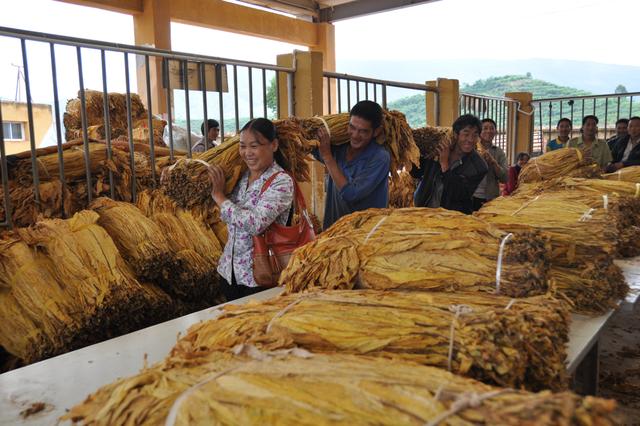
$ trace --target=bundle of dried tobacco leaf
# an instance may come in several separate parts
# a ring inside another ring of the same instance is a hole
[[[438,209],[409,208],[405,209],[370,209],[343,217],[314,241],[296,250],[281,277],[280,283],[291,293],[321,288],[334,289],[366,288],[383,289],[394,288],[445,291],[478,291],[494,293],[498,287],[501,294],[517,297],[541,294],[547,291],[545,249],[546,241],[533,232],[524,235],[512,236],[479,219],[453,211]]]
[[[105,230],[97,225],[98,215],[91,211],[84,211],[67,220],[45,220],[29,228],[21,228],[5,234],[0,244],[0,343],[7,351],[28,363],[36,361],[144,327],[156,322],[166,320],[173,312],[174,308],[168,296],[157,288],[138,283],[119,254],[115,245]]]
[[[603,174],[602,178],[604,179],[618,181],[624,181],[636,183],[640,183],[640,166],[628,166],[630,167],[625,167],[613,173]]]
[[[214,232],[189,212],[179,208],[175,203],[158,191],[147,191],[140,194],[137,204],[143,214],[156,224],[161,232],[166,236],[171,253],[171,263],[167,270],[163,270],[158,282],[161,287],[174,296],[184,301],[191,302],[201,302],[198,306],[202,308],[222,302],[219,292],[216,268],[222,252],[222,246]]]
[[[112,138],[127,135],[128,124],[126,101],[126,94],[120,93],[108,93],[108,99],[109,119]],[[103,92],[85,89],[85,97],[87,126],[93,128],[96,135],[104,135],[104,130],[100,131],[96,126],[104,126],[104,103]],[[72,99],[67,102],[66,109],[63,118],[66,131],[66,139],[69,140],[76,138],[81,132],[81,107],[80,92],[78,92],[78,98]],[[134,122],[147,118],[147,113],[143,104],[140,98],[136,93],[130,94],[131,104],[131,115]]]
[[[136,375],[102,387],[80,404],[72,408],[62,419],[95,425],[147,424],[188,425],[212,424],[314,424],[445,425],[504,425],[557,426],[589,424],[607,426],[616,425],[615,401],[591,397],[581,397],[570,392],[554,393],[547,391],[539,393],[497,388],[432,367],[422,366],[402,361],[345,355],[319,355],[296,351],[289,353],[267,353],[245,346],[238,349],[240,357],[218,352],[196,354],[176,352],[165,361]]]
[[[159,225],[144,215],[135,205],[123,202],[118,202],[105,197],[95,200],[89,207],[99,214],[98,224],[106,230],[116,245],[121,255],[131,266],[137,277],[142,280],[154,281],[173,270],[174,264],[174,253],[170,246],[172,235],[164,232]]]
[[[550,263],[549,277],[554,281],[556,290],[573,303],[576,311],[586,313],[599,313],[609,308],[627,292],[628,288],[618,267],[613,264],[613,259],[618,251],[619,235],[614,218],[603,208],[593,208],[587,197],[568,191],[544,191],[537,195],[524,194],[498,198],[484,205],[475,215],[503,230],[517,234],[521,232],[529,232],[534,229],[544,232],[550,239],[551,246],[547,257]]]
[[[421,157],[433,159],[437,157],[438,153],[437,149],[440,143],[444,142],[451,146],[453,139],[453,135],[452,128],[448,127],[441,127],[427,126],[421,128],[413,129],[413,137],[419,149]]]
[[[590,179],[565,177],[535,184],[528,184],[518,190],[518,195],[534,195],[553,192],[569,201],[575,200],[583,203],[596,210],[603,210],[606,215],[615,226],[619,237],[615,241],[617,256],[630,257],[640,254],[640,184],[628,182],[599,179]]]
[[[111,183],[109,173],[113,176],[113,189],[115,199],[122,201],[132,201],[133,177],[131,167],[130,146],[114,143],[110,160],[106,144],[97,141],[90,143],[88,153],[91,181],[87,183],[84,146],[76,141],[64,145],[62,153],[64,168],[64,186],[60,177],[59,157],[56,150],[42,149],[37,150],[37,165],[40,182],[40,203],[36,203],[33,187],[32,166],[28,153],[18,154],[19,160],[15,168],[11,172],[9,185],[14,225],[27,226],[34,224],[40,215],[44,218],[65,217],[88,207],[89,191],[95,197],[111,195]],[[153,188],[155,184],[148,146],[146,150],[139,144],[134,144],[133,163],[136,177],[135,186],[138,192],[148,188]],[[156,148],[155,177],[159,178],[161,168],[170,162],[168,149]],[[5,213],[0,209],[0,215]]]
[[[314,352],[359,354],[411,361],[439,367],[489,383],[533,389],[563,389],[566,385],[565,362],[565,345],[568,339],[569,314],[566,305],[551,298],[541,297],[519,299],[474,293],[443,293],[361,290],[349,291],[316,292],[304,295],[292,295],[244,306],[228,306],[218,319],[194,326],[176,347],[187,352],[229,349],[239,344],[253,344],[266,350],[300,347]]]
[[[416,179],[414,179],[408,171],[404,170],[395,173],[399,176],[395,179],[389,177],[389,206],[393,208],[399,208],[412,207],[414,206],[413,199],[416,186]]]
[[[600,173],[597,165],[594,165],[592,159],[584,156],[581,150],[573,148],[565,148],[548,152],[538,157],[532,158],[522,169],[517,180],[520,184],[539,181],[546,180],[562,176],[589,177],[598,177]]]

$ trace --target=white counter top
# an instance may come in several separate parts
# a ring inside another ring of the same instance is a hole
[[[149,365],[162,360],[174,345],[178,336],[195,323],[214,318],[221,313],[218,306],[198,312],[62,355],[0,375],[0,425],[20,424],[27,425],[54,424],[67,409],[83,400],[98,388],[119,378],[135,374],[143,367],[145,360]],[[614,311],[613,310],[599,317],[589,317],[572,314],[568,352],[568,370],[573,371],[594,343]],[[627,302],[635,303],[640,292],[640,257],[619,261],[632,290]],[[232,302],[236,304],[244,303],[250,299],[265,300],[280,294],[283,289],[275,288]],[[21,420],[20,412],[36,401],[47,404],[46,410]]]
[[[164,359],[176,342],[178,336],[196,323],[214,318],[220,314],[219,305],[128,334],[77,350],[0,375],[0,425],[53,425],[65,410],[83,401],[92,391],[119,378],[137,374],[146,361],[149,365]],[[252,299],[257,300],[265,300],[276,296],[282,292],[282,288],[274,288],[231,302],[235,304],[240,304]],[[35,402],[46,403],[48,408],[23,420],[19,413]]]

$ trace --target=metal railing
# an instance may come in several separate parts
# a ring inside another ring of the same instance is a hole
[[[517,112],[520,107],[520,103],[514,99],[503,97],[497,97],[478,95],[465,93],[461,93],[459,107],[459,115],[472,114],[481,119],[490,118],[496,122],[496,135],[493,143],[505,151],[507,158],[511,163],[515,158],[516,153],[514,151],[517,141],[517,133],[515,130],[517,127]]]
[[[629,118],[635,115],[640,115],[640,91],[632,93],[593,95],[535,99],[531,102],[535,109],[533,148],[534,152],[542,152],[547,142],[555,137],[557,123],[560,118],[568,118],[574,123],[570,137],[578,136],[583,116],[594,115],[599,117],[600,137],[608,138],[615,135],[615,122],[621,118]]]
[[[77,86],[81,107],[81,124],[87,189],[87,203],[92,201],[92,176],[90,164],[85,78],[89,76],[94,81],[100,81],[103,100],[105,142],[108,160],[112,159],[112,131],[110,123],[108,95],[114,74],[124,72],[124,90],[126,94],[127,134],[129,143],[132,201],[136,200],[136,181],[134,161],[132,110],[132,90],[130,58],[133,54],[137,64],[137,75],[142,77],[144,89],[138,90],[148,112],[150,163],[154,186],[157,182],[152,115],[154,108],[152,102],[151,71],[156,61],[160,61],[163,72],[163,88],[166,99],[166,113],[170,158],[174,158],[174,139],[173,124],[178,105],[177,97],[183,99],[186,122],[187,156],[191,157],[192,149],[190,136],[195,103],[189,98],[195,91],[189,89],[189,65],[194,64],[199,74],[197,78],[202,98],[202,119],[205,127],[204,136],[208,131],[207,119],[215,115],[220,124],[222,142],[225,136],[225,123],[233,122],[232,130],[238,131],[243,118],[252,119],[255,113],[269,116],[269,91],[274,92],[275,102],[271,116],[280,115],[280,73],[286,74],[288,105],[287,115],[292,115],[293,101],[293,68],[136,46],[118,44],[0,27],[0,40],[11,39],[19,42],[24,73],[29,135],[33,190],[35,203],[40,204],[39,177],[36,150],[36,138],[34,130],[32,87],[28,49],[48,48],[50,67],[46,72],[50,80],[53,100],[55,133],[63,198],[67,185],[64,168],[61,98],[58,85],[62,79],[66,83],[74,76],[66,73],[61,80],[58,70],[60,64],[56,56],[60,49],[74,49],[75,53]],[[13,227],[7,158],[4,135],[0,128],[0,165],[2,177],[4,220],[0,223],[0,227]],[[223,72],[215,72],[218,101],[211,107],[209,103],[205,69],[208,65],[230,72],[233,90],[223,94]],[[182,71],[181,89],[171,89],[170,66],[177,63]],[[108,180],[112,198],[114,196],[113,174],[110,170]],[[90,64],[87,74],[85,57],[100,58]],[[113,67],[112,62],[122,62],[123,68]],[[243,81],[240,73],[245,69],[247,78]],[[233,110],[231,116],[224,113],[228,108]],[[65,67],[69,66],[67,57],[62,63]],[[258,94],[254,89],[255,85],[261,86]],[[212,108],[217,109],[217,114],[210,114]],[[0,104],[0,121],[2,121],[2,108]],[[208,141],[205,136],[204,141],[208,148]],[[272,83],[268,86],[269,75]],[[64,207],[64,198],[60,205]],[[233,102],[226,102],[230,97]],[[43,72],[41,67],[36,71]]]
[[[436,98],[435,106],[437,103],[438,89],[422,84],[392,81],[325,71],[323,74],[326,93],[326,110],[329,114],[336,113],[348,112],[354,104],[362,100],[371,100],[378,103],[385,109],[395,109],[407,114],[402,107],[389,100],[393,90],[396,100],[402,91],[406,96],[406,91],[419,95],[426,96],[427,93],[433,93]],[[426,125],[427,119],[426,100],[421,104],[425,106],[424,121],[417,117],[413,120],[407,115],[409,122],[412,127],[420,127]],[[439,121],[439,113],[436,106],[435,116],[435,123],[428,123],[432,125],[437,125]]]

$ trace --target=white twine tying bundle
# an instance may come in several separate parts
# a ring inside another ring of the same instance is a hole
[[[364,241],[366,244],[369,239],[382,224],[387,218],[389,216],[384,216],[384,217],[379,220],[379,221],[371,230],[367,235]]]
[[[266,333],[270,332],[273,325],[275,321],[276,320],[281,317],[285,314],[296,305],[301,302],[312,297],[311,295],[306,295],[308,296],[302,296],[295,300],[289,304],[284,308],[274,315],[274,316],[269,322],[266,328]]]
[[[501,274],[504,251],[507,242],[512,236],[513,238],[513,233],[508,233],[502,240],[500,244],[497,261],[496,274],[496,294],[500,294]]]
[[[214,375],[214,376],[201,381],[182,392],[172,405],[165,421],[165,426],[174,426],[181,406],[182,404],[190,395],[203,386],[241,367],[238,365],[222,371]]]
[[[516,301],[515,297],[514,299],[513,297],[509,302],[505,308],[505,310],[509,310],[513,305]]]
[[[636,187],[635,198],[638,198],[640,195],[640,183],[636,183]]]
[[[593,213],[595,212],[595,208],[591,208],[583,214],[579,220],[580,222],[584,222],[593,218]]]
[[[604,194],[606,195],[602,195],[603,199],[603,208],[606,210],[608,210],[608,195]]]
[[[478,408],[485,400],[496,397],[503,394],[511,392],[516,392],[512,389],[507,388],[488,392],[481,394],[474,392],[465,392],[458,395],[448,410],[440,414],[436,417],[424,425],[427,426],[436,426],[445,420],[461,411],[471,408]],[[439,396],[440,391],[435,395]]]
[[[533,162],[536,167],[539,177],[541,178],[543,177],[541,171],[537,162],[537,157],[533,159]]]
[[[540,195],[537,196],[531,200],[522,204],[518,209],[511,214],[511,216],[514,216],[522,210],[529,206],[531,204],[536,201],[540,198]]]
[[[453,305],[449,306],[449,311],[455,314],[452,320],[450,328],[450,339],[448,353],[448,362],[447,360],[448,371],[451,371],[452,367],[453,348],[454,344],[455,330],[455,325],[459,317],[462,315],[471,313],[474,310],[468,305],[461,304],[457,305]]]
[[[331,132],[329,127],[327,123],[324,118],[320,116],[316,116],[323,124],[330,138],[331,136]]]
[[[287,349],[268,352],[261,351],[253,345],[239,344],[232,348],[233,355],[245,355],[257,361],[267,361],[273,358],[273,356],[279,356],[290,355],[305,359],[313,357],[312,353],[304,349],[298,348]],[[172,405],[165,421],[165,426],[174,426],[182,403],[192,394],[201,387],[213,381],[242,367],[247,367],[251,363],[244,363],[229,368],[215,374],[201,381],[182,392]]]

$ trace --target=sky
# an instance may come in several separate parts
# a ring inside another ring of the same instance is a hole
[[[441,0],[436,2],[336,23],[336,53],[339,73],[341,60],[386,60],[513,59],[542,58],[581,60],[613,64],[640,66],[640,56],[631,49],[629,41],[636,41],[638,32],[636,18],[640,13],[640,0]],[[5,1],[0,19],[0,26],[127,44],[134,44],[132,16],[48,0]],[[172,24],[172,50],[275,64],[276,55],[305,47],[179,24]],[[28,42],[28,57],[32,82],[32,95],[35,102],[49,102],[52,98],[49,51],[47,44]],[[12,64],[21,65],[20,45],[16,40],[0,36],[0,98],[11,99],[15,97],[17,69]],[[71,48],[59,47],[56,51],[61,96],[72,97],[78,87],[75,51]],[[110,71],[109,90],[124,91],[124,66],[122,55],[109,55],[107,60]],[[86,87],[101,88],[100,73],[95,71],[99,58],[95,52],[83,53]],[[130,66],[132,73],[136,65],[133,60]],[[136,88],[132,78],[132,92]]]
[[[440,0],[440,1],[336,23],[337,58],[362,59],[384,58],[393,59],[513,59],[546,58],[581,60],[614,64],[640,66],[640,56],[630,43],[637,41],[640,1],[634,0]],[[374,28],[381,29],[368,43],[357,41]]]

